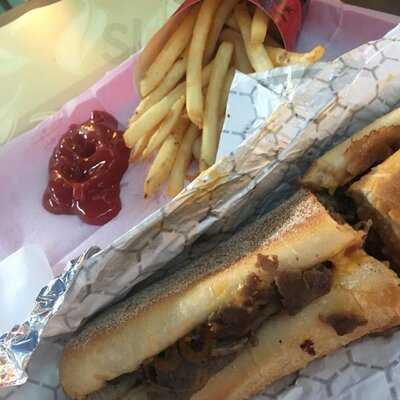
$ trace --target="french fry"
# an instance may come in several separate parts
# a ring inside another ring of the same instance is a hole
[[[229,42],[222,42],[215,57],[212,70],[209,84],[207,92],[202,141],[201,158],[200,162],[202,171],[214,164],[217,152],[219,136],[218,128],[219,114],[219,98],[224,86],[226,76],[232,59],[234,48],[233,44]]]
[[[161,146],[162,144],[171,133],[178,122],[185,104],[185,96],[183,96],[172,106],[171,110],[160,126],[156,133],[152,136],[146,148],[143,152],[143,157],[146,158],[155,150]]]
[[[251,29],[251,43],[254,45],[259,45],[264,43],[267,34],[269,22],[269,17],[258,7],[256,7],[255,13],[252,20]]]
[[[232,29],[238,32],[240,32],[240,30],[233,13],[232,13],[230,17],[228,18],[226,22],[226,26],[227,26]]]
[[[235,68],[231,67],[228,72],[226,76],[221,96],[220,98],[219,113],[220,118],[224,119],[229,96],[230,89],[234,78],[235,72]]]
[[[290,52],[284,49],[270,46],[267,46],[267,51],[270,56],[272,61],[275,66],[285,66],[295,64],[299,64],[308,65],[313,64],[322,59],[325,53],[325,49],[321,46],[317,46],[311,51],[306,53],[302,53]]]
[[[129,160],[130,163],[134,163],[139,160],[142,156],[143,151],[146,147],[148,143],[147,137],[151,135],[147,135],[139,139],[139,140],[131,151],[130,157]]]
[[[136,109],[130,118],[128,122],[128,127],[129,127],[138,119],[140,114],[138,113],[137,109]]]
[[[187,91],[186,95],[187,101],[187,112],[190,119],[195,125],[201,128],[203,121],[203,115],[204,101],[202,91],[202,65],[208,34],[210,30],[214,14],[221,0],[204,0],[201,5],[197,19],[194,28],[189,50],[187,69]]]
[[[234,56],[234,60],[236,68],[243,73],[248,74],[254,72],[254,71],[249,61],[247,54],[242,37],[239,32],[233,30],[226,27],[221,33],[220,38],[221,41],[228,41],[234,43],[235,49]]]
[[[141,138],[160,124],[168,114],[171,108],[179,98],[185,95],[186,89],[186,82],[182,82],[166,96],[136,119],[130,125],[124,134],[124,139],[127,147],[132,148],[137,142]],[[202,76],[202,85],[207,86],[209,82],[213,61],[203,69]]]
[[[156,88],[159,83],[163,80],[172,66],[184,50],[190,41],[197,14],[197,9],[193,8],[183,19],[179,27],[171,36],[161,51],[147,71],[143,79],[140,83],[140,90],[142,97],[145,97]]]
[[[175,131],[164,141],[151,167],[144,183],[144,197],[146,198],[152,196],[159,188],[168,177],[172,169],[179,149],[183,138],[184,133],[184,129],[175,129]]]
[[[186,51],[174,64],[163,80],[160,85],[145,98],[141,101],[136,110],[134,116],[136,115],[136,119],[155,104],[161,100],[165,96],[173,89],[174,89],[186,74],[187,60],[187,56]],[[133,116],[131,121],[134,122]]]
[[[158,127],[153,130],[149,132],[144,136],[141,138],[139,140],[135,145],[131,152],[130,159],[130,163],[133,163],[137,161],[142,157],[143,153],[143,152],[147,146],[151,138],[157,131],[159,127]]]
[[[192,154],[194,159],[199,162],[200,161],[201,153],[201,149],[202,137],[200,136],[198,136],[194,142],[193,145],[192,150]]]
[[[207,63],[212,59],[216,50],[218,41],[222,30],[227,18],[231,15],[234,8],[240,0],[225,0],[222,1],[215,14],[214,20],[209,34],[208,36],[206,49],[204,57],[204,62]]]
[[[251,43],[251,18],[245,3],[239,3],[234,10],[234,14],[242,35],[248,57],[251,64],[253,68],[256,72],[262,72],[273,68],[273,64],[263,44],[255,45]]]
[[[132,148],[138,140],[152,130],[163,121],[176,101],[181,97],[185,95],[185,91],[186,87],[185,83],[181,83],[177,88],[148,110],[130,125],[124,135],[124,139],[127,147]]]
[[[182,115],[174,129],[173,132],[179,136],[180,135],[184,136],[188,129],[190,125],[190,121],[187,117],[186,115]]]
[[[169,178],[168,187],[167,191],[169,195],[173,197],[180,193],[184,187],[185,178],[187,169],[192,159],[192,148],[195,141],[198,136],[199,138],[200,131],[195,125],[191,124],[184,136],[181,144],[173,167]]]

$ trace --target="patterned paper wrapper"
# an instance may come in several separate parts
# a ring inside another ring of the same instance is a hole
[[[188,186],[180,195],[102,250],[94,247],[67,265],[63,273],[42,290],[29,319],[0,338],[0,383],[4,388],[0,398],[40,400],[66,399],[58,382],[57,363],[65,338],[54,340],[57,335],[68,335],[79,327],[83,321],[105,306],[122,298],[146,278],[163,275],[172,268],[179,268],[229,235],[247,218],[266,212],[296,190],[297,181],[310,162],[336,143],[400,104],[400,26],[378,41],[369,43],[342,56],[334,62],[318,64],[309,68],[290,67],[248,77],[238,74],[235,78],[230,97],[218,163]],[[399,334],[395,331],[388,336],[364,340],[312,364],[304,370],[268,388],[259,399],[308,399],[397,398],[400,388],[400,367]],[[234,114],[240,108],[241,120],[237,121]],[[214,235],[215,240],[207,241],[209,235]],[[233,137],[237,140],[226,146]]]

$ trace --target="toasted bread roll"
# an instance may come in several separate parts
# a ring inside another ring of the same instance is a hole
[[[349,193],[356,203],[358,214],[360,219],[365,221],[372,220],[374,228],[379,234],[384,244],[387,256],[393,262],[393,266],[400,272],[400,151],[397,152],[350,187]]]
[[[400,147],[400,109],[397,109],[377,120],[350,138],[334,148],[313,163],[303,179],[303,184],[308,187],[317,190],[326,189],[333,194],[337,188],[346,184],[358,176],[364,173],[375,164],[384,160]]]
[[[304,367],[312,361],[330,353],[367,334],[387,329],[400,323],[400,295],[399,280],[396,275],[383,264],[371,257],[361,250],[356,250],[348,254],[340,254],[333,259],[333,283],[330,293],[318,299],[294,316],[282,312],[266,321],[257,332],[253,345],[246,347],[222,369],[214,375],[202,389],[190,397],[193,400],[237,400],[248,399],[269,384],[284,376]],[[139,386],[117,400],[149,400],[144,384]]]
[[[67,344],[60,365],[60,378],[65,391],[71,398],[76,399],[101,389],[110,381],[122,375],[136,370],[147,360],[163,351],[206,321],[214,313],[238,301],[241,291],[256,274],[257,280],[261,270],[265,289],[273,283],[277,272],[291,270],[295,271],[307,269],[334,257],[347,249],[353,249],[361,246],[364,233],[354,231],[350,226],[336,221],[311,193],[302,191],[269,216],[262,217],[242,229],[230,239],[179,272],[149,287],[106,311],[89,324]],[[274,259],[279,261],[278,271],[274,263]]]
[[[279,315],[266,322],[257,333],[258,345],[242,351],[235,360],[209,380],[206,386],[192,397],[192,400],[238,400],[247,399],[261,390],[267,385],[284,376],[304,367],[313,360],[330,353],[363,336],[373,332],[385,330],[400,323],[400,294],[399,281],[395,274],[384,265],[361,251],[357,251],[348,257],[341,256],[333,261],[335,266],[334,283],[331,292],[305,308],[296,316]]]

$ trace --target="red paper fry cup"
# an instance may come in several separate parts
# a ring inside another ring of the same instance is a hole
[[[274,23],[270,30],[275,39],[281,40],[287,50],[294,50],[296,43],[304,21],[309,0],[247,0],[251,3],[265,11]],[[175,28],[185,16],[190,8],[202,0],[186,0],[178,9],[174,14],[166,23],[152,38],[143,51],[139,59],[135,68],[135,80],[137,84],[144,75],[145,71],[150,65],[164,45],[166,41]]]
[[[252,3],[263,9],[267,13],[274,23],[276,28],[280,35],[286,49],[290,50],[294,50],[299,35],[304,21],[307,7],[309,0],[248,0]]]
[[[264,10],[274,23],[277,30],[278,31],[287,50],[294,50],[297,40],[303,24],[309,0],[247,0],[250,2]],[[199,0],[188,0],[177,10],[176,15],[189,7],[199,2]]]

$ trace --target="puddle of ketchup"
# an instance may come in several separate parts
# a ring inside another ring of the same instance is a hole
[[[128,167],[130,151],[126,146],[123,139],[123,132],[118,131],[118,123],[112,116],[105,112],[94,111],[89,120],[80,126],[72,124],[67,133],[63,135],[54,151],[49,163],[49,179],[47,188],[43,196],[43,205],[45,209],[54,214],[76,214],[85,222],[92,225],[104,225],[116,216],[121,209],[120,190],[120,183],[123,176]]]

